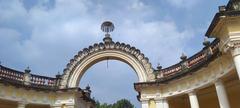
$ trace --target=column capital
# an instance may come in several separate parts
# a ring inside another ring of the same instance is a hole
[[[155,102],[161,102],[169,100],[166,98],[168,97],[162,97],[160,98],[154,98]]]
[[[139,100],[143,103],[147,102],[147,104],[150,99],[146,98],[142,98]]]
[[[196,95],[197,90],[190,90],[186,92],[188,95]]]
[[[231,51],[231,52],[234,57],[234,55],[235,51],[234,53],[235,50],[240,48],[240,35],[236,37],[239,37],[237,38],[229,38],[225,41],[223,43],[220,49],[224,52]]]
[[[28,103],[29,102],[23,101],[18,101],[18,107],[16,108],[25,108],[25,107]]]
[[[159,98],[155,98],[156,106],[156,108],[169,108],[169,106],[168,102],[167,97],[163,97]]]
[[[221,85],[219,86],[223,85],[223,83],[221,79],[219,79],[214,82],[215,86]]]

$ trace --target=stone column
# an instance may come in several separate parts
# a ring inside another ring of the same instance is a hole
[[[169,106],[168,102],[166,98],[161,98],[163,99],[155,99],[156,104],[156,108],[169,108]]]
[[[219,80],[215,82],[215,85],[218,98],[220,106],[220,108],[230,108],[230,106],[227,95],[225,88],[221,80]]]
[[[162,100],[160,99],[155,99],[156,107],[157,108],[163,108],[160,106],[164,106],[162,104]]]
[[[163,105],[164,107],[162,108],[169,108],[169,105],[167,99],[163,99]]]
[[[148,102],[149,104],[149,100],[145,99],[143,99],[142,101],[141,99],[141,104],[142,108],[148,108],[149,106]]]
[[[233,49],[231,51],[233,58],[234,62],[238,75],[239,79],[240,77],[240,47],[233,47]]]
[[[197,96],[195,91],[192,91],[188,93],[190,102],[191,108],[199,108],[199,105]]]
[[[18,102],[18,107],[16,108],[25,108],[27,104],[25,103],[27,102]]]

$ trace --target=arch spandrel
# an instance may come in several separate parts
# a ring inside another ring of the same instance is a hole
[[[142,82],[156,81],[155,80],[155,75],[153,74],[153,70],[152,66],[147,57],[146,58],[142,52],[134,47],[132,47],[128,44],[116,42],[106,42],[104,43],[97,43],[93,45],[83,49],[83,50],[78,52],[78,54],[74,56],[74,58],[70,60],[70,63],[68,63],[66,69],[65,67],[64,72],[62,76],[61,84],[61,88],[66,88],[77,87],[85,71],[93,65],[103,60],[112,59],[121,61],[126,63],[134,69],[137,75],[139,80],[137,81]]]

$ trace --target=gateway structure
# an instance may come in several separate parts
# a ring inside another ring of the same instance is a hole
[[[94,44],[84,49],[74,56],[67,65],[62,75],[58,75],[54,78],[31,74],[29,68],[22,72],[0,65],[0,107],[3,108],[82,108],[94,108],[95,101],[90,97],[91,91],[89,86],[84,89],[79,88],[78,86],[81,79],[86,70],[98,62],[109,59],[119,60],[128,64],[134,69],[138,77],[138,82],[134,84],[135,89],[139,94],[137,97],[141,103],[143,108],[240,108],[240,104],[239,100],[240,94],[240,39],[240,0],[230,0],[227,6],[220,6],[219,11],[215,16],[206,34],[207,37],[211,38],[215,38],[215,40],[211,42],[205,40],[203,49],[192,56],[188,58],[184,55],[181,56],[181,61],[178,63],[166,68],[159,66],[155,70],[152,66],[147,57],[138,49],[127,44],[113,41],[108,33],[114,30],[114,26],[110,21],[104,22],[101,28],[106,34],[102,42]]]

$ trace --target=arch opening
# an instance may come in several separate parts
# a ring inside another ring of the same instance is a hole
[[[91,87],[91,96],[95,99],[102,103],[105,103],[112,104],[122,99],[126,99],[130,101],[135,106],[139,106],[140,108],[140,104],[136,97],[138,95],[138,91],[137,93],[134,88],[133,83],[138,81],[138,78],[135,72],[130,66],[125,63],[118,60],[105,60],[97,63],[90,67],[85,73],[81,79],[79,86],[84,89],[85,88],[89,86]]]
[[[124,54],[117,52],[102,52],[99,54],[93,54],[93,55],[88,57],[85,61],[82,61],[77,68],[70,79],[74,79],[69,81],[69,86],[67,87],[74,87],[78,86],[80,82],[82,77],[86,71],[88,69],[95,64],[102,61],[107,60],[117,60],[123,62],[127,64],[136,72],[139,82],[143,82],[147,81],[147,79],[144,70],[143,66],[139,65],[138,62],[139,61],[133,60],[135,59]]]

